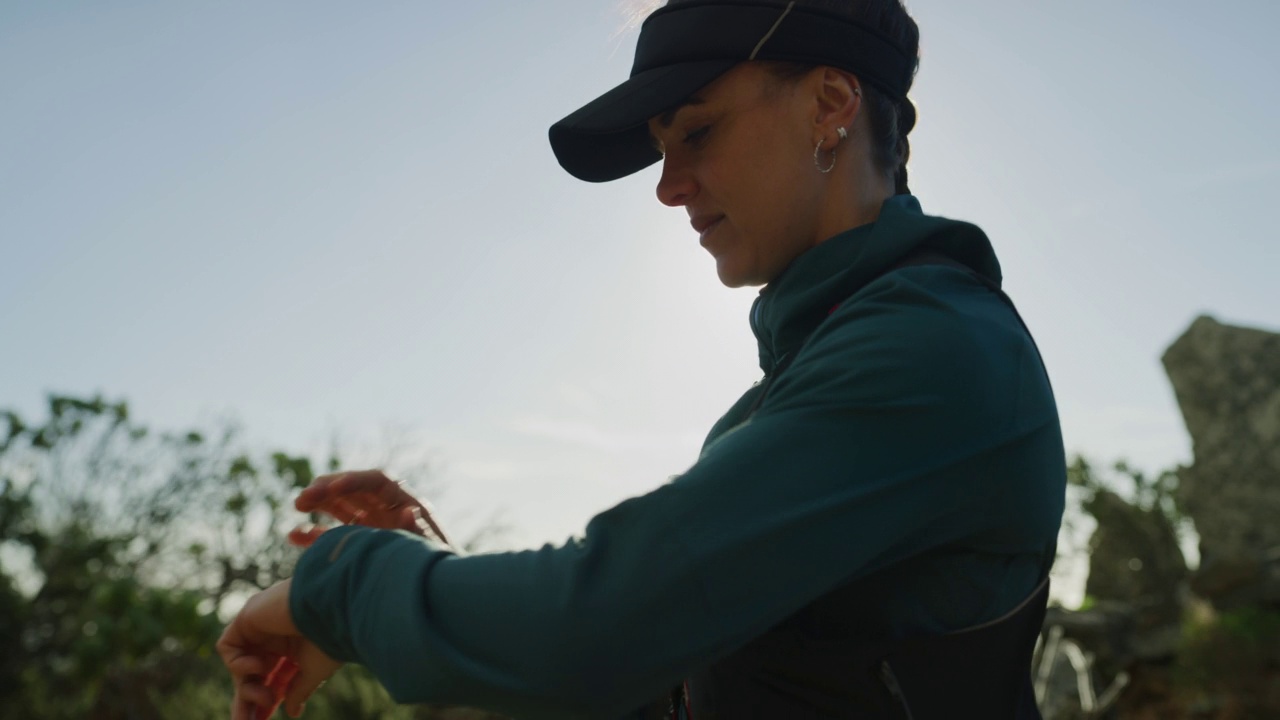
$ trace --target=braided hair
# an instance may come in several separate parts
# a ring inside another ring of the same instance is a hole
[[[909,193],[907,165],[910,149],[907,135],[914,118],[914,110],[906,99],[893,98],[868,83],[861,88],[869,117],[875,165],[885,173],[893,177],[896,195]],[[913,75],[919,64],[919,29],[900,0],[797,0],[798,5],[821,9],[840,14],[878,31],[914,60]],[[810,64],[786,62],[767,62],[767,67],[780,79],[798,79],[816,66]],[[669,6],[690,0],[667,0]],[[783,8],[787,0],[772,0]]]

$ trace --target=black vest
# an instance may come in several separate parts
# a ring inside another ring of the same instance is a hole
[[[1048,594],[1047,578],[1019,607],[994,622],[949,634],[909,637],[894,641],[868,642],[836,630],[833,615],[845,616],[868,590],[863,582],[852,583],[826,596],[689,680],[688,687],[692,720],[741,720],[753,718],[808,720],[844,718],[866,720],[936,720],[969,717],[997,720],[1040,720],[1030,681],[1031,656],[1043,622]],[[676,717],[688,716],[682,706]]]

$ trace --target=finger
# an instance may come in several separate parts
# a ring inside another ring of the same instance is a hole
[[[299,717],[302,713],[306,703],[314,692],[320,688],[330,675],[318,676],[311,674],[300,674],[294,680],[293,684],[288,688],[282,700],[286,714],[294,718]]]
[[[401,483],[394,481],[390,481],[378,487],[375,493],[380,500],[387,505],[394,508],[403,505],[421,504],[416,498],[405,490]]]
[[[347,499],[340,497],[330,497],[310,507],[308,512],[325,514],[344,524],[360,524],[360,520],[364,513]]]
[[[285,579],[250,597],[224,631],[216,644],[217,650],[224,663],[229,665],[242,655],[255,655],[269,658],[273,663],[275,658],[286,655],[300,634],[293,622],[289,607],[289,594],[292,583],[291,579]]]
[[[420,511],[416,508],[411,507],[407,507],[400,510],[397,528],[421,535],[428,535],[430,530],[429,526],[422,518]]]
[[[415,527],[415,531],[429,537],[433,536],[439,539],[443,544],[451,544],[443,530],[426,507],[419,507],[411,508],[411,517]]]
[[[347,524],[365,524],[367,518],[375,514],[380,509],[380,505],[371,505],[366,499],[364,494],[356,495],[343,494],[333,496],[322,505],[323,511]]]
[[[254,657],[246,649],[249,644],[242,631],[238,615],[225,629],[214,646],[225,666],[234,673],[237,661],[245,657]]]
[[[272,704],[271,712],[272,714],[285,698],[287,688],[299,671],[298,665],[292,660],[283,656],[274,666],[264,682],[266,688],[270,691]]]
[[[301,493],[295,502],[295,507],[301,511],[312,512],[322,509],[325,505],[339,498],[347,499],[368,510],[384,508],[397,508],[404,505],[420,504],[412,495],[405,491],[399,483],[388,477],[381,470],[369,470],[343,473],[320,477]]]
[[[367,491],[386,484],[395,485],[395,482],[386,477],[380,470],[366,470],[335,473],[318,477],[306,488],[301,491],[295,501],[295,508],[302,512],[313,512],[330,499],[355,492]]]
[[[329,489],[332,484],[348,474],[344,472],[320,476],[314,479],[308,487],[303,489],[295,499],[295,508],[301,512],[311,512],[329,496]]]
[[[374,469],[370,470],[347,472],[334,486],[332,491],[343,494],[368,493],[377,494],[389,491],[393,492],[399,489],[399,484],[394,480],[390,478],[381,470]]]
[[[297,663],[288,657],[280,657],[272,666],[264,681],[265,685],[270,689],[281,691],[277,694],[282,695],[284,690],[296,675],[299,669]]]
[[[233,717],[243,716],[246,720],[255,716],[265,718],[270,717],[278,703],[273,694],[263,684],[245,682],[237,685],[233,709]]]
[[[245,658],[261,658],[265,662],[273,662],[285,649],[285,636],[291,628],[287,626],[275,627],[265,631],[252,629],[252,621],[245,617],[246,609],[242,608],[241,612],[227,627],[215,645],[215,648],[223,662],[236,678],[253,673],[238,673],[237,668],[242,667]],[[278,611],[266,619],[277,626],[281,625],[274,615],[279,615]],[[287,597],[282,601],[286,606],[283,612],[287,613]]]
[[[346,497],[334,497],[326,505],[326,512],[345,524],[362,524],[369,513]]]
[[[292,717],[301,715],[306,700],[340,668],[341,664],[329,657],[313,645],[305,644],[299,649],[297,672],[285,691],[283,699],[286,713]]]
[[[449,543],[448,536],[432,515],[429,504],[422,502],[404,490],[402,486],[378,470],[343,473],[322,477],[300,495],[294,504],[299,510],[324,513],[345,524],[356,524],[374,527],[402,529]],[[297,536],[290,541],[298,545],[314,541],[314,537]],[[416,509],[419,513],[408,519],[401,511],[405,507]]]
[[[244,654],[225,663],[235,679],[245,679],[264,676],[268,673],[271,667],[263,657]]]
[[[402,517],[402,521],[401,528],[430,539],[432,539],[447,543],[435,530],[425,515],[417,508],[407,508]]]
[[[310,547],[328,528],[321,526],[310,525],[296,527],[290,531],[287,538],[290,543],[299,547]]]

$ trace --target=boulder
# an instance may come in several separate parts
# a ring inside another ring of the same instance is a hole
[[[1268,598],[1275,547],[1280,549],[1280,333],[1223,324],[1203,315],[1167,349],[1162,359],[1192,440],[1194,464],[1180,469],[1176,499],[1182,511],[1192,518],[1200,540],[1201,567],[1192,581],[1192,588],[1221,608],[1263,600],[1280,601],[1280,597]]]

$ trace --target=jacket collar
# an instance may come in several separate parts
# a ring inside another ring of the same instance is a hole
[[[789,354],[798,351],[799,347],[835,307],[916,251],[927,249],[950,257],[999,284],[1002,279],[999,264],[986,234],[972,224],[923,214],[919,201],[913,195],[897,195],[886,200],[876,221],[839,233],[802,254],[760,292],[752,307],[751,326],[758,341],[761,367],[767,375]]]

